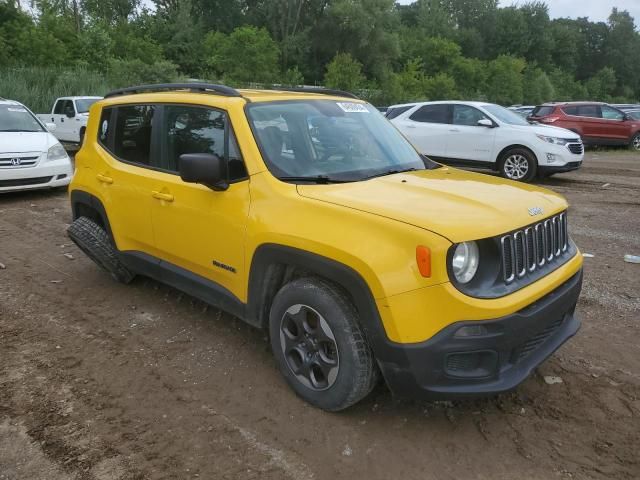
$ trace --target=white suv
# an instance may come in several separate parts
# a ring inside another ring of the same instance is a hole
[[[65,150],[59,142],[46,128],[54,129],[55,125],[45,125],[37,119],[33,113],[23,105],[14,101],[0,99],[0,192],[33,189],[63,187],[69,184],[73,173],[71,161]]]
[[[541,177],[580,168],[584,155],[584,147],[580,139],[575,133],[565,129],[543,125],[531,124],[515,113],[498,105],[480,102],[443,101],[406,104],[389,107],[387,117],[414,145],[421,152],[436,160],[455,165],[488,168],[499,171],[505,178],[521,181],[531,181],[537,174]]]

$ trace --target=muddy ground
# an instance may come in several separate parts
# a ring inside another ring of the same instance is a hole
[[[640,479],[640,266],[623,262],[624,253],[640,253],[640,156],[622,152],[589,152],[583,170],[541,182],[568,197],[572,205],[570,220],[573,236],[583,251],[596,256],[585,260],[585,287],[577,310],[583,321],[582,330],[514,393],[483,401],[433,403],[398,401],[380,386],[369,399],[341,414],[328,414],[308,406],[291,393],[277,371],[262,333],[171,288],[140,278],[128,286],[116,284],[85,257],[64,234],[71,212],[64,192],[17,193],[0,197],[0,261],[7,269],[0,269],[0,480],[13,479],[327,479]],[[560,376],[562,383],[548,385],[543,376]]]

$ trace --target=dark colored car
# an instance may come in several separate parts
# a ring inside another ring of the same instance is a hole
[[[527,120],[564,128],[578,133],[582,138],[583,143],[587,145],[627,145],[636,150],[640,151],[640,121],[623,111],[608,104],[592,102],[567,102],[563,103],[549,103],[537,106]]]

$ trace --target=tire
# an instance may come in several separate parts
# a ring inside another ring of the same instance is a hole
[[[275,297],[270,311],[269,324],[271,347],[279,369],[294,392],[308,403],[327,411],[339,411],[354,405],[369,394],[378,381],[378,369],[372,352],[359,325],[357,311],[345,294],[333,285],[319,278],[308,277],[295,280],[281,288]]]
[[[104,270],[109,273],[114,280],[126,284],[130,283],[135,278],[135,274],[128,269],[120,260],[116,249],[113,244],[109,235],[101,226],[86,217],[80,217],[68,227],[67,231],[68,235],[88,257]]]
[[[632,150],[640,152],[640,132],[637,132],[633,137],[630,143],[630,147]]]
[[[82,128],[79,135],[79,146],[82,147],[82,144],[83,146],[86,130],[83,128]]]
[[[501,176],[508,179],[523,182],[530,182],[535,178],[537,170],[537,162],[533,153],[526,149],[520,148],[513,148],[503,154],[499,161],[499,169]]]

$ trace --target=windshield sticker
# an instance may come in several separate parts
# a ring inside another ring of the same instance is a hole
[[[359,103],[355,103],[337,102],[337,104],[344,112],[349,113],[369,113],[369,111],[364,105]]]
[[[25,113],[27,112],[26,109],[22,108],[10,108],[10,107],[6,109],[10,112],[14,112]]]

